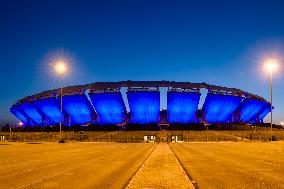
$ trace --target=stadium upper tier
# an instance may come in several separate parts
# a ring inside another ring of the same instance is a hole
[[[62,88],[62,114],[61,111],[61,89],[56,89],[42,92],[22,99],[17,102],[11,107],[10,111],[27,126],[48,126],[55,125],[61,122],[66,126],[70,125],[109,124],[123,125],[128,124],[147,124],[151,123],[162,124],[169,124],[178,123],[182,124],[195,123],[230,123],[234,122],[255,123],[262,122],[264,117],[270,112],[270,103],[261,97],[238,89],[216,86],[203,83],[178,82],[168,81],[122,81],[120,82],[98,82],[90,84],[66,87]],[[160,114],[160,87],[168,87],[167,96],[167,107],[166,114]],[[199,89],[206,89],[207,93],[204,103],[200,104],[201,93]],[[121,88],[127,88],[126,94],[127,98],[123,99]],[[127,111],[126,104],[129,108],[129,112]],[[198,109],[199,104],[202,108]]]

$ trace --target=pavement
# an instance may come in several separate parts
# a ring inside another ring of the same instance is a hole
[[[157,146],[131,180],[126,188],[132,189],[141,188],[186,188],[193,189],[194,187],[190,180],[183,169],[173,152],[167,143],[161,143],[157,145]]]
[[[129,180],[137,171],[155,147],[157,144],[127,143],[67,143],[63,144],[55,143],[40,143],[36,144],[18,143],[0,143],[0,189],[26,188],[33,189],[39,189],[61,188],[59,189],[82,188],[105,188],[120,189],[125,187]]]
[[[209,142],[205,143],[182,143],[176,144],[174,143],[170,144],[171,148],[177,156],[186,170],[190,173],[190,175],[195,182],[198,183],[199,188],[214,189],[280,189],[284,189],[284,142],[225,142],[213,143]]]
[[[180,143],[84,143],[67,143],[63,144],[55,143],[20,143],[16,142],[10,143],[4,142],[0,144],[0,189],[9,188],[91,188],[112,188],[116,189],[127,188],[193,188],[218,189],[277,189],[284,188],[284,141],[278,141],[276,142],[202,142]]]

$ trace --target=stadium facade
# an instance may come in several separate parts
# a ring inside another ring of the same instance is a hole
[[[178,82],[170,81],[122,81],[120,82],[98,82],[90,84],[66,87],[63,88],[62,105],[62,115],[60,109],[60,89],[56,89],[42,92],[22,99],[18,101],[11,107],[10,111],[27,126],[50,126],[55,125],[62,121],[64,126],[97,124],[104,125],[150,124],[175,124],[204,123],[208,124],[217,123],[261,123],[266,115],[270,112],[270,103],[261,97],[238,89],[216,86],[203,83]],[[167,87],[167,110],[160,112],[160,87]],[[200,89],[205,89],[207,92],[205,100],[203,104],[199,106],[201,94]],[[126,88],[127,101],[123,100],[121,89]],[[129,112],[127,112],[126,103],[129,105]]]

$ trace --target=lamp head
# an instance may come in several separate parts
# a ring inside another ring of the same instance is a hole
[[[61,60],[54,63],[54,68],[55,72],[59,75],[63,75],[66,74],[67,70],[68,72],[68,68],[66,62],[65,62]]]
[[[265,66],[266,70],[270,71],[268,72],[273,72],[277,71],[278,67],[278,63],[279,64],[277,59],[273,58],[270,58],[265,61]]]

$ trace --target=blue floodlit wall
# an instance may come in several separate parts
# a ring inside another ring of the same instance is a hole
[[[42,116],[36,108],[31,102],[26,102],[24,103],[19,105],[19,109],[25,113],[32,121],[29,122],[29,125],[32,126],[39,126],[43,125],[43,118]]]
[[[91,122],[94,114],[94,111],[90,103],[85,95],[78,95],[63,96],[63,109],[67,112],[70,117],[70,125],[81,124],[86,124]]]
[[[10,112],[16,116],[19,120],[25,124],[28,124],[28,118],[22,113],[23,112],[16,107],[14,105],[12,108],[11,106]]]
[[[271,111],[266,109],[270,106],[269,105],[268,103],[257,100],[251,99],[245,99],[242,103],[238,111],[239,111],[240,115],[240,120],[244,122],[253,123],[254,123],[262,119]],[[257,120],[258,118],[259,120]]]
[[[196,121],[196,110],[197,110],[200,97],[201,94],[197,92],[181,92],[169,91],[167,94],[167,108],[168,122],[171,123],[195,123]]]
[[[122,96],[120,92],[105,92],[103,93],[90,93],[89,96],[95,109],[97,113],[97,120],[98,124],[119,124],[123,123],[126,117],[126,110]]]
[[[264,117],[269,113],[270,113],[271,109],[270,104],[269,103],[265,103],[263,110],[261,111],[259,115],[259,119],[263,122]]]
[[[159,119],[160,109],[160,93],[157,91],[141,91],[137,92],[127,92],[127,96],[130,108],[131,116],[131,122],[134,123],[142,124],[153,123],[158,123]]]
[[[44,114],[47,118],[47,125],[51,125],[55,124],[60,123],[61,119],[60,106],[60,101],[54,97],[48,97],[50,98],[46,98],[38,100],[37,100],[33,102],[36,107],[42,112],[44,113]]]
[[[202,109],[205,113],[205,119],[207,123],[220,123],[231,122],[232,120],[233,113],[241,103],[241,102],[243,98],[241,97],[229,95],[224,95],[208,93],[206,97],[205,102]]]

